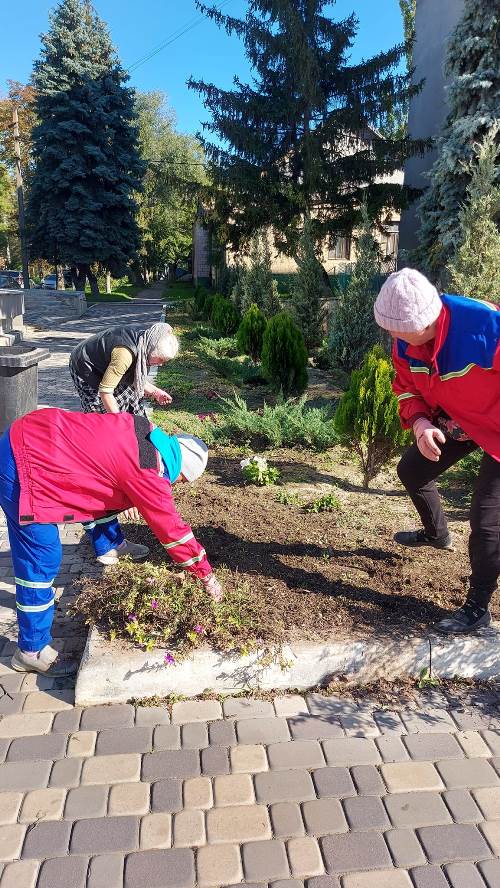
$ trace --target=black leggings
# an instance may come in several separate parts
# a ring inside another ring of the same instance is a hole
[[[500,570],[500,463],[485,453],[482,459],[479,474],[475,482],[470,512],[471,533],[469,540],[469,553],[471,568],[469,599],[486,607],[496,588]],[[473,442],[458,442],[448,438],[444,445],[440,444],[441,456],[438,462],[432,462],[422,455],[415,444],[404,454],[398,466],[398,475],[416,507],[427,535],[432,538],[442,538],[449,532],[435,480],[439,476],[465,456],[478,448]]]

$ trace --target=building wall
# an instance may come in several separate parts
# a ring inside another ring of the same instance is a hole
[[[417,0],[416,23],[416,36],[414,50],[415,82],[425,79],[423,89],[412,101],[409,114],[409,132],[412,137],[425,139],[438,136],[447,115],[446,82],[444,72],[447,43],[463,12],[464,0]],[[408,160],[405,167],[405,183],[413,187],[426,188],[428,180],[424,174],[432,167],[436,155],[436,151],[429,151],[422,157],[416,157]],[[417,245],[418,219],[415,204],[402,215],[400,227],[400,248],[411,249]]]

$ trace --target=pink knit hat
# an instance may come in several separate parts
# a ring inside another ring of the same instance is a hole
[[[384,329],[397,332],[420,332],[437,320],[442,309],[442,303],[437,290],[426,277],[416,270],[409,268],[405,268],[391,274],[383,285],[374,305],[374,313],[377,324]]]

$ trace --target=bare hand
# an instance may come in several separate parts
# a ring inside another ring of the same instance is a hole
[[[140,520],[140,513],[136,507],[133,507],[126,510],[122,513],[124,519],[138,521]]]
[[[209,594],[214,602],[217,603],[221,602],[224,596],[223,590],[220,584],[214,574],[211,575],[201,580],[206,590]]]
[[[414,423],[414,429],[417,445],[420,452],[424,457],[434,462],[439,461],[441,454],[441,450],[437,443],[445,444],[446,438],[442,431],[436,427],[427,419],[421,418]]]
[[[152,391],[152,396],[157,403],[161,405],[168,405],[172,403],[173,399],[171,395],[165,391],[158,388],[155,388],[153,392]]]

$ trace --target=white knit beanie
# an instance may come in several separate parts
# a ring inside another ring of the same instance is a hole
[[[410,268],[404,268],[399,271],[392,273],[384,283],[374,305],[374,312],[376,321],[379,326],[386,330],[398,332],[409,332],[413,333],[422,331],[439,317],[442,307],[442,303],[437,290],[429,280],[418,271]]]
[[[208,460],[208,447],[202,440],[196,437],[185,434],[180,434],[176,436],[181,450],[181,473],[187,481],[194,481],[202,475],[206,468]]]

